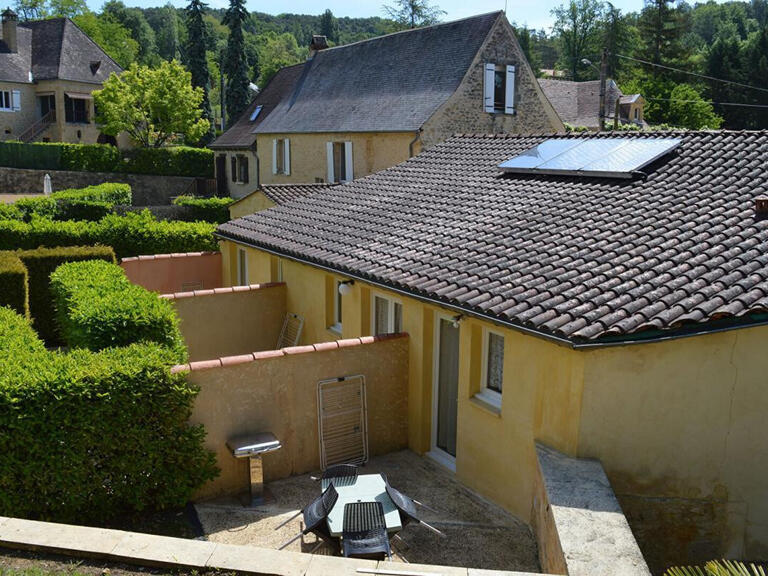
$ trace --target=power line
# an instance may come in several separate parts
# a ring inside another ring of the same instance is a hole
[[[768,93],[768,88],[763,88],[755,86],[705,75],[692,72],[664,65],[655,63],[640,59],[618,54],[611,54],[614,56],[624,59],[633,61],[652,66],[701,78],[709,80],[755,90]]]
[[[762,108],[768,108],[768,105],[767,105],[727,102],[721,102],[698,100],[677,99],[671,98],[666,98],[644,97],[645,100],[666,101],[670,101],[686,103],[697,103],[714,105],[739,107]]]

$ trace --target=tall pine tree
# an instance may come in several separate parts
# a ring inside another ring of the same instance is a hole
[[[211,81],[206,54],[206,27],[203,19],[207,5],[201,0],[191,0],[186,9],[186,23],[188,35],[188,41],[186,50],[187,56],[187,65],[191,75],[192,86],[203,88],[203,100],[201,105],[203,116],[209,123],[210,128],[199,142],[204,145],[212,141],[215,136],[214,118],[211,107],[210,98]]]
[[[230,0],[230,5],[224,17],[223,22],[230,30],[227,46],[225,65],[224,71],[227,77],[226,92],[227,124],[232,125],[240,117],[247,107],[250,101],[248,69],[249,70],[243,31],[243,26],[248,17],[248,13],[245,7],[245,0]]]

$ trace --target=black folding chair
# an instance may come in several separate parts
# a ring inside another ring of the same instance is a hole
[[[305,527],[300,533],[281,545],[278,549],[282,549],[303,536],[313,532],[321,541],[332,542],[333,540],[327,524],[327,517],[338,499],[338,494],[333,485],[329,485],[325,491],[320,496],[301,511],[290,518],[275,528],[277,530],[284,526],[298,516],[302,514]]]
[[[391,559],[391,551],[382,503],[377,501],[375,502],[359,502],[346,504],[344,508],[344,519],[342,535],[342,549],[344,557],[367,557],[383,555]]]
[[[416,502],[412,499],[391,486],[385,478],[387,493],[399,512],[402,526],[405,527],[408,523],[413,522],[422,525],[440,536],[445,537],[445,534],[436,528],[428,524],[419,518],[416,506]]]
[[[324,471],[320,479],[321,481],[321,486],[324,490],[328,485],[343,486],[349,486],[354,484],[358,475],[358,466],[351,464],[341,464],[337,465],[331,466]]]

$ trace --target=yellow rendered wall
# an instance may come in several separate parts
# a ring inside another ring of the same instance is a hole
[[[37,117],[35,91],[35,85],[29,84],[6,82],[0,82],[0,91],[6,91],[11,92],[16,91],[20,91],[20,110],[14,111],[10,111],[0,110],[0,141],[17,139],[20,134],[35,122]]]
[[[409,144],[415,139],[416,133],[319,133],[315,134],[266,134],[257,136],[257,148],[261,167],[259,184],[311,183],[328,180],[326,143],[352,141],[354,177],[358,178],[393,166],[410,158]],[[272,174],[272,165],[273,139],[290,139],[290,174]],[[414,155],[421,151],[417,143],[414,149]]]
[[[230,219],[234,219],[259,212],[275,206],[275,203],[265,196],[262,191],[256,191],[229,206]]]

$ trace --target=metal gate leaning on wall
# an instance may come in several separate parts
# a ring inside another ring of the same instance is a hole
[[[318,381],[318,416],[321,468],[325,470],[328,466],[343,463],[364,464],[368,459],[367,412],[365,378],[362,374]]]

